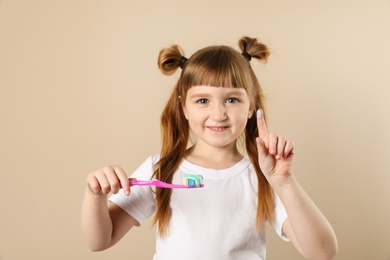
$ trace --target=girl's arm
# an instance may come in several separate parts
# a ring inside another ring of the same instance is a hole
[[[92,251],[100,251],[108,248],[112,246],[122,238],[133,226],[137,224],[137,221],[115,204],[111,203],[108,206],[107,197],[109,192],[117,193],[122,185],[126,195],[130,195],[130,188],[127,176],[123,170],[119,167],[107,167],[103,169],[89,174],[87,178],[87,185],[82,206],[81,217],[81,226],[85,241]]]
[[[308,259],[334,259],[338,249],[336,236],[333,229],[325,217],[296,180],[292,177],[291,183],[276,191],[286,209],[288,216],[283,226],[283,231],[290,239],[299,252]]]
[[[290,239],[299,252],[308,259],[334,259],[338,249],[336,236],[333,229],[327,220],[315,204],[301,186],[292,174],[292,167],[294,152],[293,143],[281,136],[277,136],[274,132],[269,134],[261,111],[258,115],[258,126],[259,136],[256,140],[258,149],[260,167],[263,173],[274,190],[280,198],[287,212],[288,217],[283,226],[283,231]]]

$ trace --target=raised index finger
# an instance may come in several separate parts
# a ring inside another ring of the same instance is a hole
[[[266,142],[268,139],[268,132],[266,124],[264,117],[263,110],[261,109],[260,108],[257,112],[257,124],[259,137],[266,143]]]

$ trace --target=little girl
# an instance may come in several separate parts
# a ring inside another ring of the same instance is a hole
[[[244,37],[239,41],[240,52],[226,46],[212,46],[200,50],[187,59],[178,45],[161,50],[158,59],[159,68],[166,76],[174,73],[178,68],[182,69],[180,77],[161,116],[162,148],[159,154],[150,157],[131,175],[132,179],[146,180],[157,179],[169,183],[181,183],[185,174],[203,175],[204,188],[174,189],[130,186],[128,176],[119,166],[106,167],[89,174],[82,209],[82,229],[87,243],[93,251],[104,250],[114,245],[134,226],[139,226],[149,217],[153,215],[158,232],[154,259],[179,260],[201,259],[205,260],[234,259],[265,259],[265,222],[269,221],[282,239],[291,241],[300,253],[308,259],[332,259],[337,253],[337,242],[335,234],[330,224],[296,180],[292,172],[294,149],[293,142],[272,132],[268,133],[265,119],[262,89],[250,65],[251,58],[266,61],[269,55],[268,47],[252,38]],[[197,139],[190,145],[190,133]],[[108,204],[107,195],[113,193]]]

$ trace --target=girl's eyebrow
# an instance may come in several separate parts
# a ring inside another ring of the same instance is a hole
[[[231,90],[233,91],[229,91],[225,94],[229,96],[230,95],[239,96],[243,96],[247,93],[237,90]]]
[[[190,95],[189,98],[194,99],[198,98],[202,98],[206,97],[211,96],[210,94],[206,93],[197,93]]]
[[[214,95],[209,93],[204,93],[203,92],[199,93],[195,93],[189,96],[189,98],[193,99],[196,98],[202,98],[212,96]],[[242,92],[237,90],[233,90],[222,94],[225,96],[243,96],[246,94]]]
[[[212,96],[213,95],[211,95],[207,93],[196,93],[189,96],[190,99],[195,99],[208,98]]]

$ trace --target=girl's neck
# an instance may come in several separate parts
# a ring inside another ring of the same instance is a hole
[[[225,169],[233,166],[239,162],[243,157],[243,156],[238,150],[235,144],[229,147],[219,148],[215,148],[210,149],[210,146],[206,149],[197,143],[196,142],[193,146],[187,149],[185,157],[187,161],[202,167],[214,169]]]

